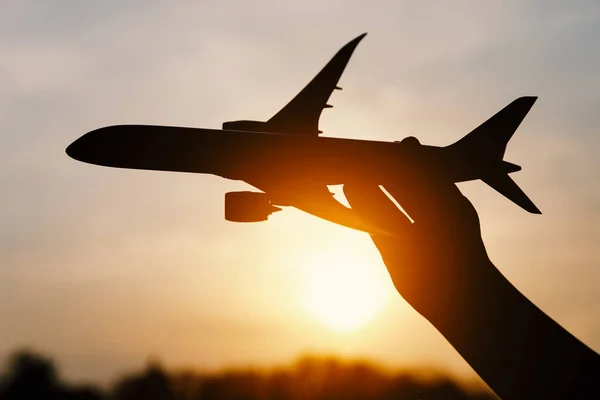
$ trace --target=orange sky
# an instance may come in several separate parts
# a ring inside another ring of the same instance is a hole
[[[529,215],[478,181],[460,186],[477,207],[488,252],[501,271],[536,304],[595,350],[600,350],[599,240],[600,202],[597,128],[600,124],[600,57],[595,39],[600,35],[600,7],[591,2],[508,1],[494,5],[459,0],[451,9],[433,2],[386,2],[374,7],[345,3],[299,2],[295,6],[269,2],[202,5],[194,1],[175,5],[151,1],[85,6],[73,0],[49,5],[38,0],[0,5],[1,81],[0,114],[0,357],[21,346],[31,346],[56,357],[68,378],[103,380],[144,363],[152,355],[169,365],[213,368],[225,365],[286,362],[306,351],[361,356],[398,366],[429,365],[471,375],[470,369],[442,337],[394,293],[378,255],[366,234],[339,227],[291,209],[276,214],[267,223],[244,225],[223,220],[223,194],[249,186],[211,176],[111,169],[79,163],[67,157],[63,149],[83,133],[101,126],[128,123],[215,127],[228,120],[269,118],[306,84],[344,43],[366,30],[369,34],[357,49],[340,83],[344,90],[334,94],[320,121],[324,135],[392,141],[413,135],[426,144],[445,145],[454,142],[516,97],[537,94],[540,98],[509,145],[505,159],[524,167],[514,178],[545,214]],[[358,304],[348,292],[376,303],[356,329],[342,333],[331,328],[331,314],[321,316],[310,299],[319,293],[324,308],[336,301],[342,314]],[[350,273],[323,298],[323,287],[346,264]]]

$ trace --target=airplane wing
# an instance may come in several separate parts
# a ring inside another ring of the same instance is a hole
[[[326,186],[316,186],[314,187],[297,187],[295,191],[286,193],[287,200],[284,205],[291,205],[296,208],[310,214],[329,221],[338,224],[354,229],[371,233],[388,234],[392,233],[385,231],[378,227],[365,223],[354,210],[340,203],[333,195]],[[272,204],[279,204],[275,199]]]
[[[356,47],[366,34],[366,32],[351,41],[341,48],[320,72],[284,107],[270,119],[266,123],[270,132],[317,136],[321,133],[318,126],[321,113],[323,109],[333,107],[326,103],[334,90],[342,90],[337,86],[340,78]],[[295,193],[291,204],[296,208],[326,220],[352,228],[369,232],[379,232],[377,228],[368,226],[360,220],[356,212],[337,201],[326,186],[317,185],[301,188],[296,188],[289,193]]]
[[[353,52],[358,44],[366,34],[366,32],[348,43],[342,48],[302,91],[295,96],[288,104],[270,119],[266,122],[270,132],[310,135],[317,135],[322,132],[317,128],[322,109],[333,107],[326,103],[334,89],[342,90],[337,85],[340,78]]]

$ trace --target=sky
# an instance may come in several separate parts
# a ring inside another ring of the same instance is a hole
[[[344,228],[289,208],[262,224],[233,224],[223,219],[223,195],[229,191],[250,189],[246,184],[206,175],[112,169],[79,163],[65,155],[64,148],[84,133],[102,126],[127,123],[219,128],[224,121],[244,119],[267,120],[298,92],[344,43],[364,32],[369,33],[356,50],[330,102],[335,107],[324,111],[319,125],[325,136],[392,141],[415,135],[424,144],[450,145],[518,96],[535,95],[540,97],[508,146],[505,159],[524,167],[513,177],[543,211],[543,216],[528,214],[479,181],[458,185],[479,211],[485,244],[492,261],[519,290],[590,347],[600,351],[600,162],[598,157],[600,116],[600,5],[595,1],[456,1],[442,3],[430,1],[300,1],[179,1],[6,1],[0,6],[0,358],[28,346],[55,357],[68,379],[104,381],[159,357],[167,367],[219,368],[230,365],[268,365],[287,362],[306,352],[368,358],[390,366],[435,368],[466,377],[475,374],[434,328],[395,293],[377,251],[366,234]],[[344,329],[340,316],[349,316],[352,329]]]

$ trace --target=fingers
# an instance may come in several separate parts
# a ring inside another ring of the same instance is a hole
[[[385,231],[393,233],[395,235],[404,235],[406,231],[410,228],[411,223],[406,217],[378,186],[373,184],[346,184],[343,189],[346,197],[351,206],[366,223],[373,226],[378,227]]]
[[[397,207],[377,185],[355,184],[345,184],[343,189],[346,197],[352,208],[366,224],[378,227],[384,231],[392,234],[379,234],[371,233],[370,235],[373,241],[389,270],[391,265],[395,265],[394,261],[402,258],[402,254],[406,254],[406,246],[410,246],[410,238],[411,222]]]
[[[475,212],[471,204],[462,194],[454,183],[440,177],[424,174],[419,177],[399,183],[385,186],[386,190],[391,194],[406,211],[411,218],[417,222],[440,223],[444,221],[455,221],[463,219]]]
[[[385,189],[391,194],[414,221],[427,222],[443,222],[454,218],[463,219],[476,214],[471,204],[462,194],[453,182],[452,178],[447,176],[447,172],[443,165],[428,165],[424,164],[413,170],[400,171],[394,184],[385,184]],[[418,155],[422,148],[418,140],[412,136],[401,141],[400,145],[405,151],[414,156]]]

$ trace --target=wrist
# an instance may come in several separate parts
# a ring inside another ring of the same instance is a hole
[[[446,273],[438,271],[437,276],[429,280],[427,286],[428,292],[421,292],[407,299],[413,308],[422,315],[439,330],[443,332],[452,330],[472,321],[472,319],[485,317],[491,310],[497,308],[505,298],[504,293],[512,286],[503,276],[487,257],[482,257],[475,260],[471,260],[461,263],[461,268],[454,268]]]

